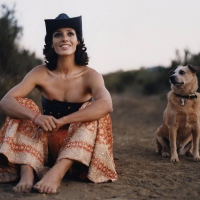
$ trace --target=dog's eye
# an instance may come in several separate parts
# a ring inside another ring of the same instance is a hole
[[[177,67],[176,67],[171,70],[169,72],[170,75],[174,74]]]
[[[175,74],[175,72],[173,71],[168,74],[171,75]]]
[[[185,75],[185,71],[181,70],[180,69],[179,74],[183,75],[184,73]]]

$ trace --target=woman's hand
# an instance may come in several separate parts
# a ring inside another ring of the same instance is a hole
[[[38,143],[38,141],[43,135],[45,133],[43,129],[39,127],[36,131],[32,137],[32,139],[36,139],[37,141]]]
[[[41,128],[42,128],[44,132],[53,132],[58,129],[59,125],[59,121],[55,118],[53,116],[38,114],[40,115],[37,115],[34,119],[34,121],[33,121],[35,125],[37,125]]]
[[[56,128],[51,132],[54,132],[61,128],[61,127],[66,125],[64,122],[63,118],[58,118],[60,119],[56,119]]]
[[[37,139],[37,141],[42,137],[44,133],[53,134],[53,132],[57,131],[60,127],[64,126],[62,118],[58,119],[57,119],[52,116],[38,114],[34,119],[34,123],[39,126],[39,127],[35,133],[34,134],[32,138],[33,139]]]

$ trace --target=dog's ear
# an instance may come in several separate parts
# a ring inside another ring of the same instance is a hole
[[[175,71],[177,67],[173,68],[173,69],[169,71],[169,75],[172,75],[174,71]]]
[[[198,66],[194,66],[189,64],[187,65],[190,70],[194,73],[196,73],[199,69],[200,71],[200,67]]]

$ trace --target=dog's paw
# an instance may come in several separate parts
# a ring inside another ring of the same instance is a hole
[[[193,161],[195,162],[199,162],[200,161],[200,157],[198,155],[197,157],[193,157]]]
[[[165,157],[169,157],[170,155],[170,153],[168,152],[162,152],[162,156]]]
[[[171,162],[175,163],[178,162],[179,162],[179,160],[178,156],[173,156],[175,157],[171,157]]]

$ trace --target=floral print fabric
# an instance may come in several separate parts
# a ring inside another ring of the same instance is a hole
[[[19,177],[19,164],[25,164],[30,165],[35,171],[37,175],[41,178],[46,169],[45,167],[50,160],[48,159],[53,159],[57,162],[64,158],[72,159],[87,166],[88,168],[87,178],[96,183],[118,180],[118,179],[113,158],[113,147],[112,126],[111,117],[108,115],[96,121],[80,123],[72,123],[67,130],[60,129],[53,134],[43,134],[39,141],[31,138],[38,127],[29,120],[15,119],[7,117],[0,133],[0,182],[9,182],[15,180]],[[18,102],[24,106],[38,113],[40,113],[39,109],[35,103],[31,100],[26,98],[17,98]],[[91,102],[87,102],[79,109],[83,109],[91,104]],[[51,156],[49,156],[51,152]]]

